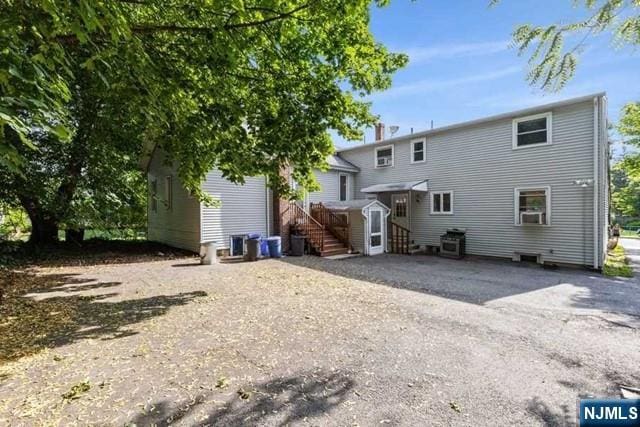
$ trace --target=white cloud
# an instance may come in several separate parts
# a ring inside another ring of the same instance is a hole
[[[512,66],[500,70],[479,74],[475,74],[449,79],[425,79],[410,83],[395,86],[386,91],[373,96],[374,99],[387,98],[409,95],[413,95],[442,90],[459,86],[499,79],[513,74],[522,72],[521,66]]]
[[[418,47],[406,49],[400,49],[409,56],[411,64],[436,60],[448,59],[460,57],[469,57],[490,55],[504,51],[509,48],[510,40],[504,40],[500,41],[471,43],[460,43],[442,44],[429,47]]]

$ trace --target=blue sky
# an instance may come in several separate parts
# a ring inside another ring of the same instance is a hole
[[[373,110],[387,126],[396,125],[401,127],[396,136],[429,128],[432,119],[436,127],[600,91],[608,92],[610,120],[617,120],[622,106],[629,101],[640,101],[640,49],[615,48],[609,33],[589,39],[580,60],[576,76],[561,92],[549,94],[530,86],[525,80],[528,56],[519,57],[515,49],[509,47],[512,31],[519,24],[528,23],[541,25],[575,20],[585,15],[585,8],[574,8],[572,0],[504,0],[496,7],[488,8],[489,0],[419,0],[415,2],[407,0],[394,0],[389,8],[373,8],[371,26],[374,36],[393,51],[407,53],[410,57],[410,64],[395,75],[391,89],[371,96]],[[336,145],[344,147],[354,144],[337,138]],[[366,142],[373,141],[373,129],[366,131]],[[573,37],[566,42],[570,44],[580,41],[581,37]]]

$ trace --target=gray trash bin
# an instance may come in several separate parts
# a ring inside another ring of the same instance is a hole
[[[304,236],[292,235],[291,238],[291,255],[294,256],[304,256],[305,238]]]
[[[259,238],[257,239],[249,239],[246,241],[247,251],[245,259],[248,261],[255,261],[257,260],[260,253],[260,240]]]
[[[206,242],[202,242],[201,245],[200,250],[201,264],[205,265],[209,265],[217,263],[217,242],[213,241]]]

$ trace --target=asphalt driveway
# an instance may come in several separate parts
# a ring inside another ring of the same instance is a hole
[[[610,280],[583,270],[549,270],[502,261],[448,260],[435,257],[384,255],[332,261],[315,257],[291,258],[208,267],[195,265],[192,259],[127,264],[35,269],[27,272],[36,283],[21,296],[26,314],[66,315],[60,325],[25,328],[19,315],[0,324],[4,332],[23,333],[24,352],[11,354],[0,336],[0,364],[0,425],[75,425],[508,425],[572,425],[579,396],[618,396],[620,384],[640,386],[640,283],[636,280]]]

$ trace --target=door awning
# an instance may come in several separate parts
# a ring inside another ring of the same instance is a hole
[[[378,193],[389,192],[410,191],[428,192],[428,180],[423,180],[421,181],[415,181],[395,183],[381,184],[374,185],[361,189],[361,192],[366,193]]]

